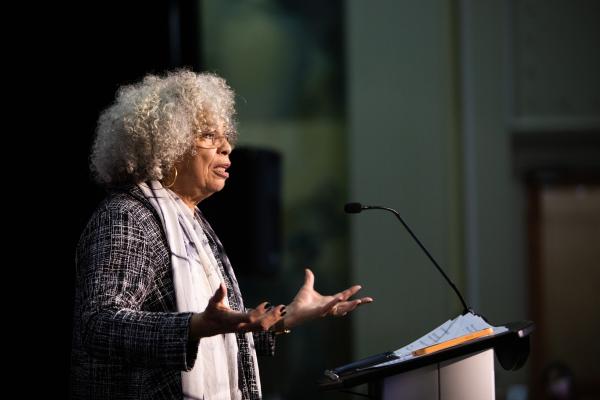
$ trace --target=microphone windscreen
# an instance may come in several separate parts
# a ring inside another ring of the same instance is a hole
[[[360,213],[362,210],[363,209],[361,204],[359,203],[346,203],[344,207],[344,211],[347,213]]]

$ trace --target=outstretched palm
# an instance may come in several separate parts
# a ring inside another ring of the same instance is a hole
[[[190,335],[194,338],[206,337],[224,333],[258,331],[266,331],[283,318],[285,306],[281,305],[268,307],[266,302],[261,303],[259,306],[246,312],[232,310],[225,302],[227,291],[225,284],[222,283],[209,301],[207,307],[202,313],[192,315],[192,325]]]
[[[369,303],[373,301],[372,297],[367,297],[351,300],[348,299],[358,292],[362,286],[356,285],[333,295],[323,296],[314,289],[314,275],[310,269],[305,269],[305,280],[303,285],[298,292],[291,303],[286,307],[287,315],[285,318],[285,324],[286,328],[296,326],[309,320],[330,315],[331,316],[343,316],[357,308],[359,305]]]

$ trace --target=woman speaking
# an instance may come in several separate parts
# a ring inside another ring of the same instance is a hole
[[[358,306],[373,301],[370,297],[350,300],[361,288],[356,285],[334,295],[322,295],[313,289],[314,275],[306,269],[304,284],[288,305],[260,304],[254,308],[246,308],[233,268],[218,238],[198,208],[200,202],[223,188],[229,175],[230,155],[237,137],[234,119],[234,93],[221,77],[182,70],[162,76],[148,75],[139,83],[123,87],[118,91],[115,102],[100,115],[91,156],[91,168],[97,182],[108,190],[108,195],[95,211],[81,235],[76,254],[77,273],[71,377],[72,397],[76,399],[261,399],[261,388],[256,354],[273,354],[276,335],[307,321],[326,316],[343,316]]]

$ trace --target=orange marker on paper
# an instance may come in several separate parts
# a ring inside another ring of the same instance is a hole
[[[466,334],[450,340],[430,346],[424,348],[418,349],[412,352],[412,356],[419,356],[428,354],[454,346],[474,339],[486,336],[493,334],[493,329],[489,327],[482,330]]]

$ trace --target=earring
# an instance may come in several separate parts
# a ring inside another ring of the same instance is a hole
[[[177,178],[178,174],[177,168],[176,167],[172,167],[174,168],[174,176],[173,180],[169,185],[165,185],[163,181],[163,187],[168,188],[172,187],[174,184]]]

